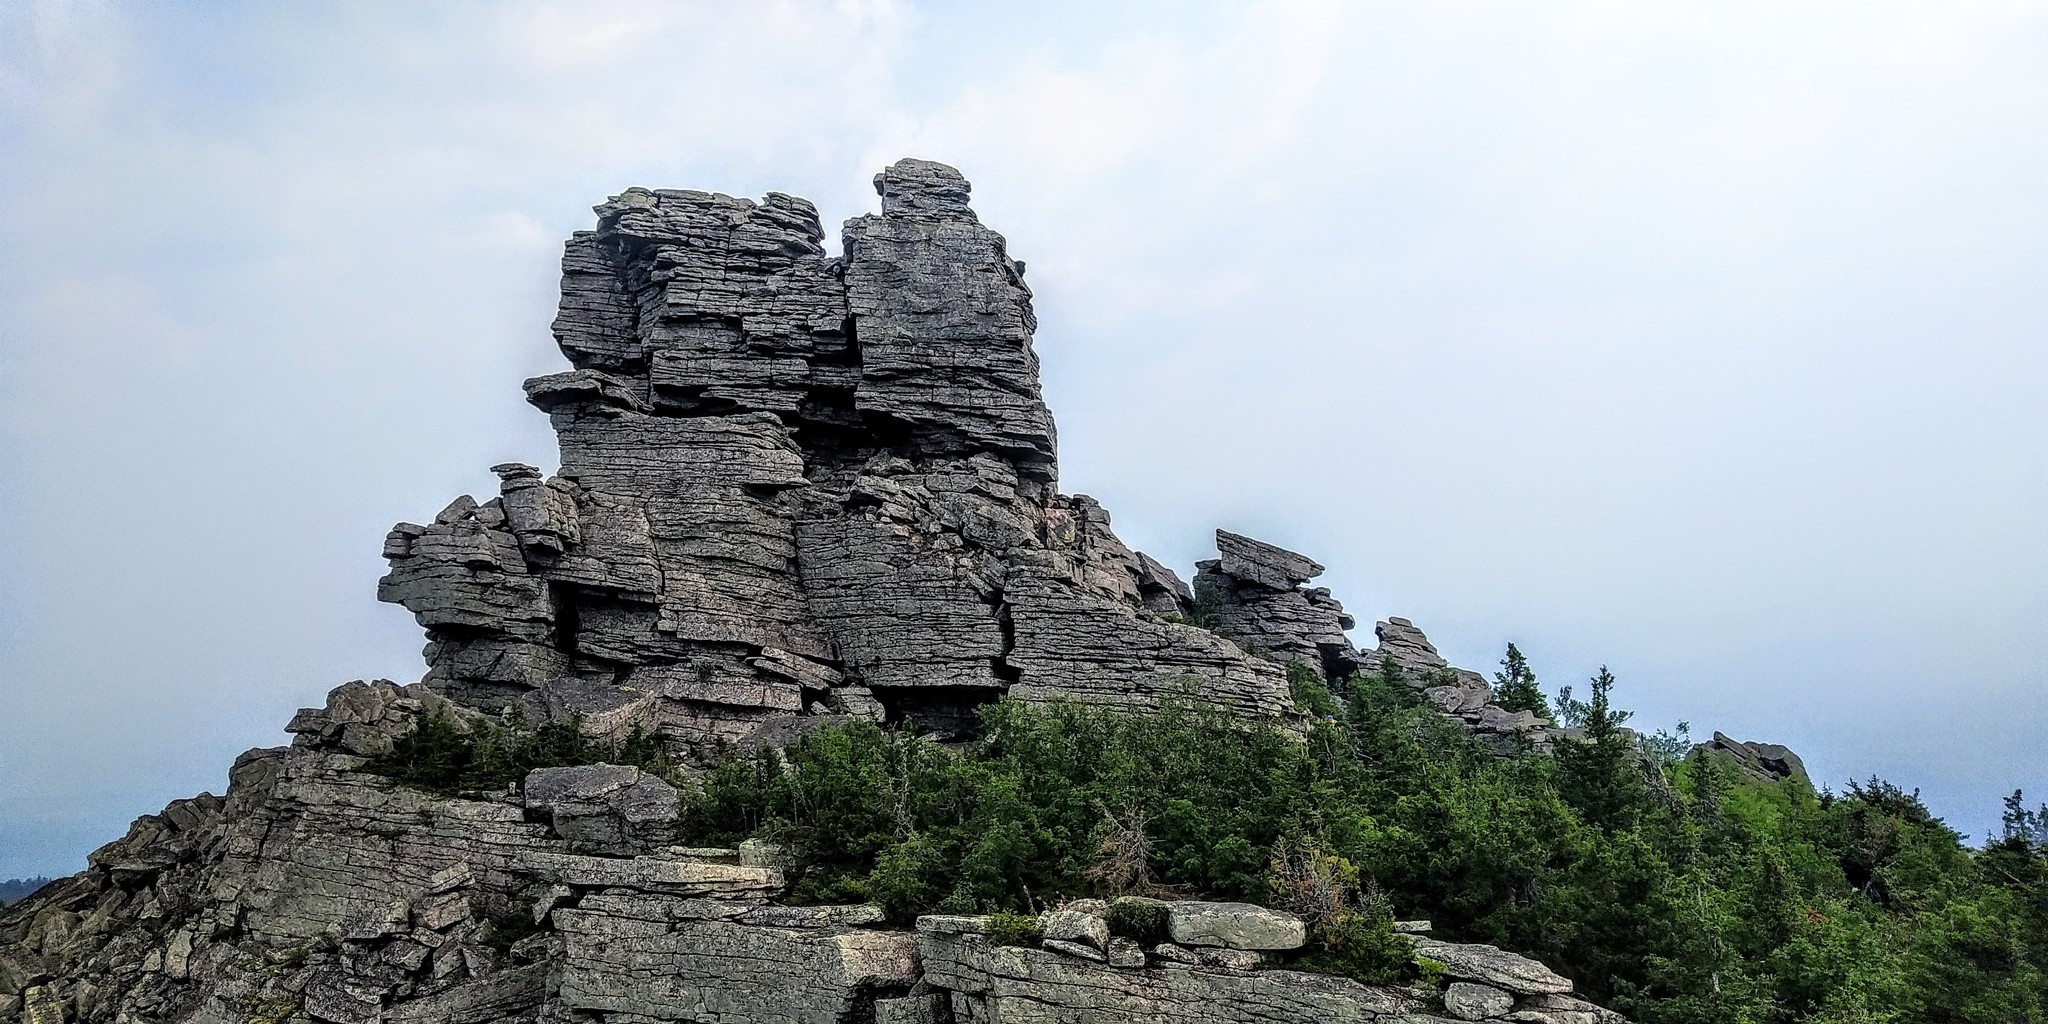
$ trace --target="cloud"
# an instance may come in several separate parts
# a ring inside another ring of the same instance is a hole
[[[1067,485],[1105,499],[1126,539],[1186,567],[1222,524],[1312,552],[1359,617],[1411,615],[1462,662],[1483,668],[1514,637],[1556,683],[1612,662],[1644,717],[1793,743],[1825,779],[1880,770],[1981,830],[2000,790],[2048,785],[2038,753],[2048,612],[2042,279],[2048,278],[2048,20],[2033,5],[1159,4],[1014,7],[888,4],[539,4],[357,7],[16,4],[0,8],[0,464],[11,484],[0,504],[0,876],[75,866],[85,840],[201,787],[326,686],[360,675],[416,676],[417,629],[371,597],[384,527],[490,485],[490,463],[553,461],[544,419],[519,403],[518,380],[561,366],[548,338],[560,238],[589,224],[589,206],[631,184],[807,194],[831,222],[872,208],[873,171],[907,153],[955,162],[975,181],[977,209],[1029,264]]]

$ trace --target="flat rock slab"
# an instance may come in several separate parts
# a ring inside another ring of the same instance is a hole
[[[1222,947],[1244,950],[1288,950],[1300,948],[1306,942],[1306,925],[1299,916],[1250,904],[1182,901],[1168,904],[1168,936],[1179,945]]]
[[[1371,1024],[1400,1021],[1422,1024],[1441,1020],[1428,1005],[1400,991],[1367,987],[1349,979],[1279,970],[1235,971],[1179,964],[1130,970],[1049,950],[992,946],[984,936],[920,929],[919,948],[926,983],[949,990],[956,1020],[985,1024],[1105,1024],[1109,1022],[1143,1022],[1149,1024]]]
[[[718,895],[755,894],[764,897],[785,887],[781,870],[693,860],[670,860],[646,857],[626,859],[537,852],[525,855],[521,862],[544,880],[584,888],[627,888],[672,895]]]
[[[559,837],[609,851],[642,852],[672,842],[680,808],[680,796],[671,784],[632,766],[599,764],[535,769],[527,775],[523,787],[526,808],[545,817]]]
[[[724,1024],[833,1024],[854,1018],[868,992],[906,991],[918,979],[913,933],[839,928],[812,930],[752,926],[718,919],[688,919],[674,913],[662,913],[670,922],[661,924],[578,910],[555,913],[565,939],[558,1004],[565,1011],[621,1015],[636,1019],[720,1022]]]
[[[1454,980],[1477,982],[1522,995],[1552,994],[1569,994],[1574,984],[1537,961],[1487,945],[1454,944],[1425,938],[1416,938],[1416,954],[1444,964],[1446,975]]]

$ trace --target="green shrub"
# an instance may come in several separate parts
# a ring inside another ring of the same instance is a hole
[[[993,945],[1004,946],[1037,947],[1043,938],[1043,928],[1039,918],[1033,915],[998,913],[989,916],[984,934]]]
[[[1288,676],[1293,703],[1298,711],[1314,719],[1323,720],[1334,720],[1341,709],[1339,703],[1316,671],[1304,662],[1297,660],[1288,665]]]
[[[1670,762],[1636,756],[1602,675],[1588,703],[1571,703],[1589,735],[1550,754],[1501,758],[1441,718],[1392,666],[1331,685],[1293,672],[1295,699],[1312,717],[1298,734],[1178,703],[1141,713],[1003,700],[981,709],[982,739],[953,749],[867,723],[821,728],[782,754],[730,750],[687,791],[692,842],[722,846],[749,835],[770,835],[796,851],[795,890],[803,899],[872,898],[899,922],[923,912],[1000,913],[1002,942],[1034,944],[1037,920],[1017,913],[1141,881],[1197,898],[1284,903],[1269,868],[1294,856],[1299,893],[1355,891],[1318,913],[1299,966],[1381,984],[1441,977],[1411,963],[1412,940],[1392,931],[1392,915],[1431,918],[1443,939],[1489,943],[1534,957],[1577,982],[1580,993],[1647,1024],[1735,1021],[1817,1024],[1854,1012],[1875,1019],[1977,1023],[2048,1020],[2048,851],[2036,812],[2011,811],[2007,839],[1972,851],[1909,793],[1879,781],[1818,795],[1804,784],[1749,782],[1707,756]],[[1138,939],[1151,925],[1110,911],[1113,930]],[[432,765],[452,760],[425,741],[414,755]]]
[[[1417,956],[1414,961],[1417,969],[1417,978],[1415,984],[1419,987],[1435,991],[1441,991],[1448,986],[1448,965],[1427,956]]]
[[[1333,923],[1316,926],[1312,935],[1312,951],[1298,959],[1291,965],[1300,970],[1345,976],[1369,985],[1396,985],[1415,977],[1413,939],[1393,931],[1391,918],[1345,912]]]
[[[602,763],[629,764],[663,775],[673,775],[673,767],[657,742],[637,725],[623,744],[612,744],[584,735],[580,714],[527,729],[524,719],[516,714],[504,723],[478,718],[461,724],[437,708],[422,715],[413,732],[395,742],[391,752],[369,759],[363,769],[409,786],[445,795],[491,791],[518,784],[532,769]]]
[[[1167,940],[1169,911],[1167,904],[1161,901],[1140,897],[1127,896],[1112,901],[1104,915],[1112,934],[1128,938],[1148,947]]]

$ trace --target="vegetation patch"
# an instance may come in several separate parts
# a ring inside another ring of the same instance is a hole
[[[1168,939],[1168,907],[1160,901],[1138,897],[1123,897],[1112,902],[1104,916],[1112,934],[1131,939],[1145,946],[1155,945]]]
[[[819,729],[783,753],[732,751],[686,791],[689,842],[717,846],[764,834],[792,847],[797,891],[809,898],[872,898],[900,922],[923,912],[1019,914],[1002,941],[1035,943],[1035,907],[1144,889],[1297,908],[1311,918],[1311,944],[1294,965],[1379,983],[1432,981],[1429,965],[1413,966],[1412,941],[1392,930],[1393,915],[1432,918],[1438,937],[1520,951],[1577,980],[1581,994],[1649,1024],[1725,1022],[2037,1022],[2048,1017],[2048,817],[2014,799],[2003,838],[1973,850],[1909,793],[1879,779],[1819,793],[1801,782],[1759,783],[1684,747],[1638,743],[1611,702],[1614,679],[1603,672],[1583,700],[1559,699],[1583,734],[1548,753],[1502,759],[1444,721],[1393,674],[1358,676],[1333,686],[1298,671],[1292,680],[1306,723],[1299,734],[1178,704],[1143,714],[1005,701],[981,709],[983,738],[956,750],[863,721]],[[1511,690],[1534,682],[1511,662],[1502,675]]]
[[[1043,929],[1039,918],[1034,915],[998,913],[989,917],[984,934],[993,945],[1004,946],[1036,947],[1043,940]]]
[[[517,710],[501,722],[482,718],[459,722],[438,709],[424,714],[413,732],[397,741],[389,753],[370,759],[363,769],[412,787],[444,795],[499,790],[518,783],[535,768],[611,763],[632,765],[662,776],[674,776],[674,767],[656,739],[637,724],[624,742],[613,743],[585,736],[580,715],[531,727]]]

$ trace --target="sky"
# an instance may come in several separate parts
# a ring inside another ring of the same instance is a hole
[[[2048,6],[2022,3],[892,3],[115,4],[21,0],[0,5],[0,795],[0,877],[65,871],[167,800],[221,787],[237,752],[287,741],[281,725],[345,679],[419,677],[421,633],[404,610],[374,601],[384,531],[432,515],[457,493],[494,494],[494,462],[556,463],[545,417],[522,402],[521,379],[566,368],[550,337],[561,243],[604,198],[632,185],[809,196],[831,226],[876,207],[871,175],[903,155],[962,167],[981,216],[1030,267],[1046,396],[1059,421],[1063,487],[1104,501],[1124,539],[1188,573],[1220,525],[1311,554],[1357,618],[1411,617],[1456,664],[1490,670],[1513,640],[1551,688],[1611,667],[1639,725],[1789,743],[1826,785],[1879,775],[1914,790],[1955,827],[1981,839],[2012,789],[2048,792]]]

